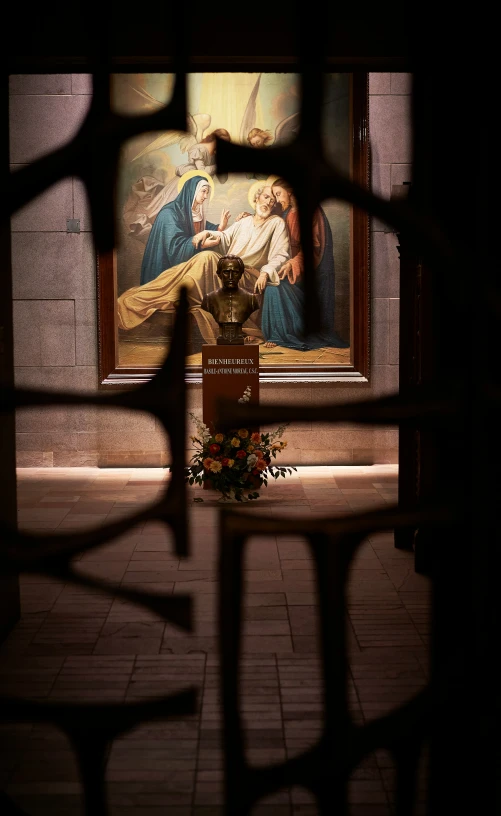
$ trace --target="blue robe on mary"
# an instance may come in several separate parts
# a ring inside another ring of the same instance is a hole
[[[287,348],[303,351],[326,347],[347,348],[349,344],[340,338],[334,329],[335,295],[334,261],[332,232],[323,208],[319,208],[324,223],[325,237],[325,244],[322,257],[316,269],[316,276],[322,321],[318,321],[324,327],[317,333],[304,337],[303,332],[304,288],[301,281],[292,284],[286,276],[278,286],[266,286],[264,296],[261,317],[261,328],[265,340]],[[287,210],[283,216],[287,220]]]
[[[205,181],[204,176],[193,176],[184,185],[181,191],[175,199],[162,207],[159,211],[149,235],[142,262],[140,284],[143,285],[155,279],[165,270],[189,260],[201,250],[195,248],[192,242],[195,231],[192,215],[192,205],[196,189],[200,181]],[[202,229],[217,230],[219,226],[208,221],[202,224]]]

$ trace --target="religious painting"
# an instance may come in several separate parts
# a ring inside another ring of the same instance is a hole
[[[222,254],[241,256],[245,270],[239,285],[256,296],[259,306],[243,324],[244,343],[258,345],[261,379],[273,381],[368,380],[368,217],[343,200],[327,200],[317,209],[313,223],[314,259],[321,312],[318,332],[308,336],[303,335],[304,269],[293,180],[261,173],[218,173],[216,150],[219,138],[263,150],[293,141],[300,125],[300,86],[297,74],[286,72],[203,72],[188,75],[188,119],[186,132],[145,133],[124,144],[121,154],[116,195],[117,247],[112,256],[99,259],[101,385],[135,383],[151,378],[167,356],[181,287],[188,289],[189,337],[186,360],[187,381],[201,381],[202,345],[215,343],[219,328],[211,314],[202,307],[208,294],[221,286],[216,269]],[[363,185],[368,181],[366,133],[367,91],[366,74],[326,73],[321,127],[328,156],[336,168]],[[156,110],[169,100],[175,78],[171,73],[119,74],[113,76],[113,105],[117,111],[130,115]]]

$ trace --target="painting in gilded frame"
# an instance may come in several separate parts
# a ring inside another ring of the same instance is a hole
[[[368,217],[344,201],[323,201],[313,220],[314,255],[323,321],[320,332],[305,338],[302,333],[303,269],[296,198],[290,180],[258,173],[217,173],[216,137],[262,149],[292,141],[300,125],[299,77],[292,72],[202,72],[188,75],[188,120],[186,132],[145,133],[127,142],[121,152],[116,198],[118,233],[117,250],[99,260],[100,373],[102,385],[136,383],[152,377],[167,356],[180,288],[187,285],[189,301],[189,340],[186,362],[187,380],[200,380],[202,344],[215,342],[219,327],[201,307],[204,295],[221,285],[216,273],[218,257],[227,253],[241,255],[246,268],[240,285],[249,291],[260,291],[260,307],[243,326],[247,343],[258,344],[262,379],[271,381],[366,380],[368,373]],[[367,184],[367,89],[366,74],[326,73],[321,133],[332,165],[361,184]],[[128,114],[153,112],[170,100],[174,79],[173,74],[118,74],[113,77],[113,103],[116,110]]]

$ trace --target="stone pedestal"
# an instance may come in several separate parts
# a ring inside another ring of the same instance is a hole
[[[217,400],[224,397],[235,402],[235,407],[249,385],[251,389],[250,404],[259,404],[259,346],[253,344],[245,345],[203,345],[202,350],[203,392],[203,422],[212,429],[217,430]]]

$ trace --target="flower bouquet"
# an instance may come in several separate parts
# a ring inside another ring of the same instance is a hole
[[[195,483],[201,485],[209,480],[212,487],[221,492],[223,501],[235,500],[241,502],[259,498],[259,488],[267,485],[269,476],[276,479],[298,469],[294,467],[282,467],[272,464],[272,460],[287,446],[287,441],[281,438],[288,424],[279,426],[274,432],[263,434],[244,428],[223,433],[213,433],[195,414],[190,414],[197,428],[197,435],[191,437],[195,452],[190,461],[190,465],[185,469],[186,480],[191,486]]]

